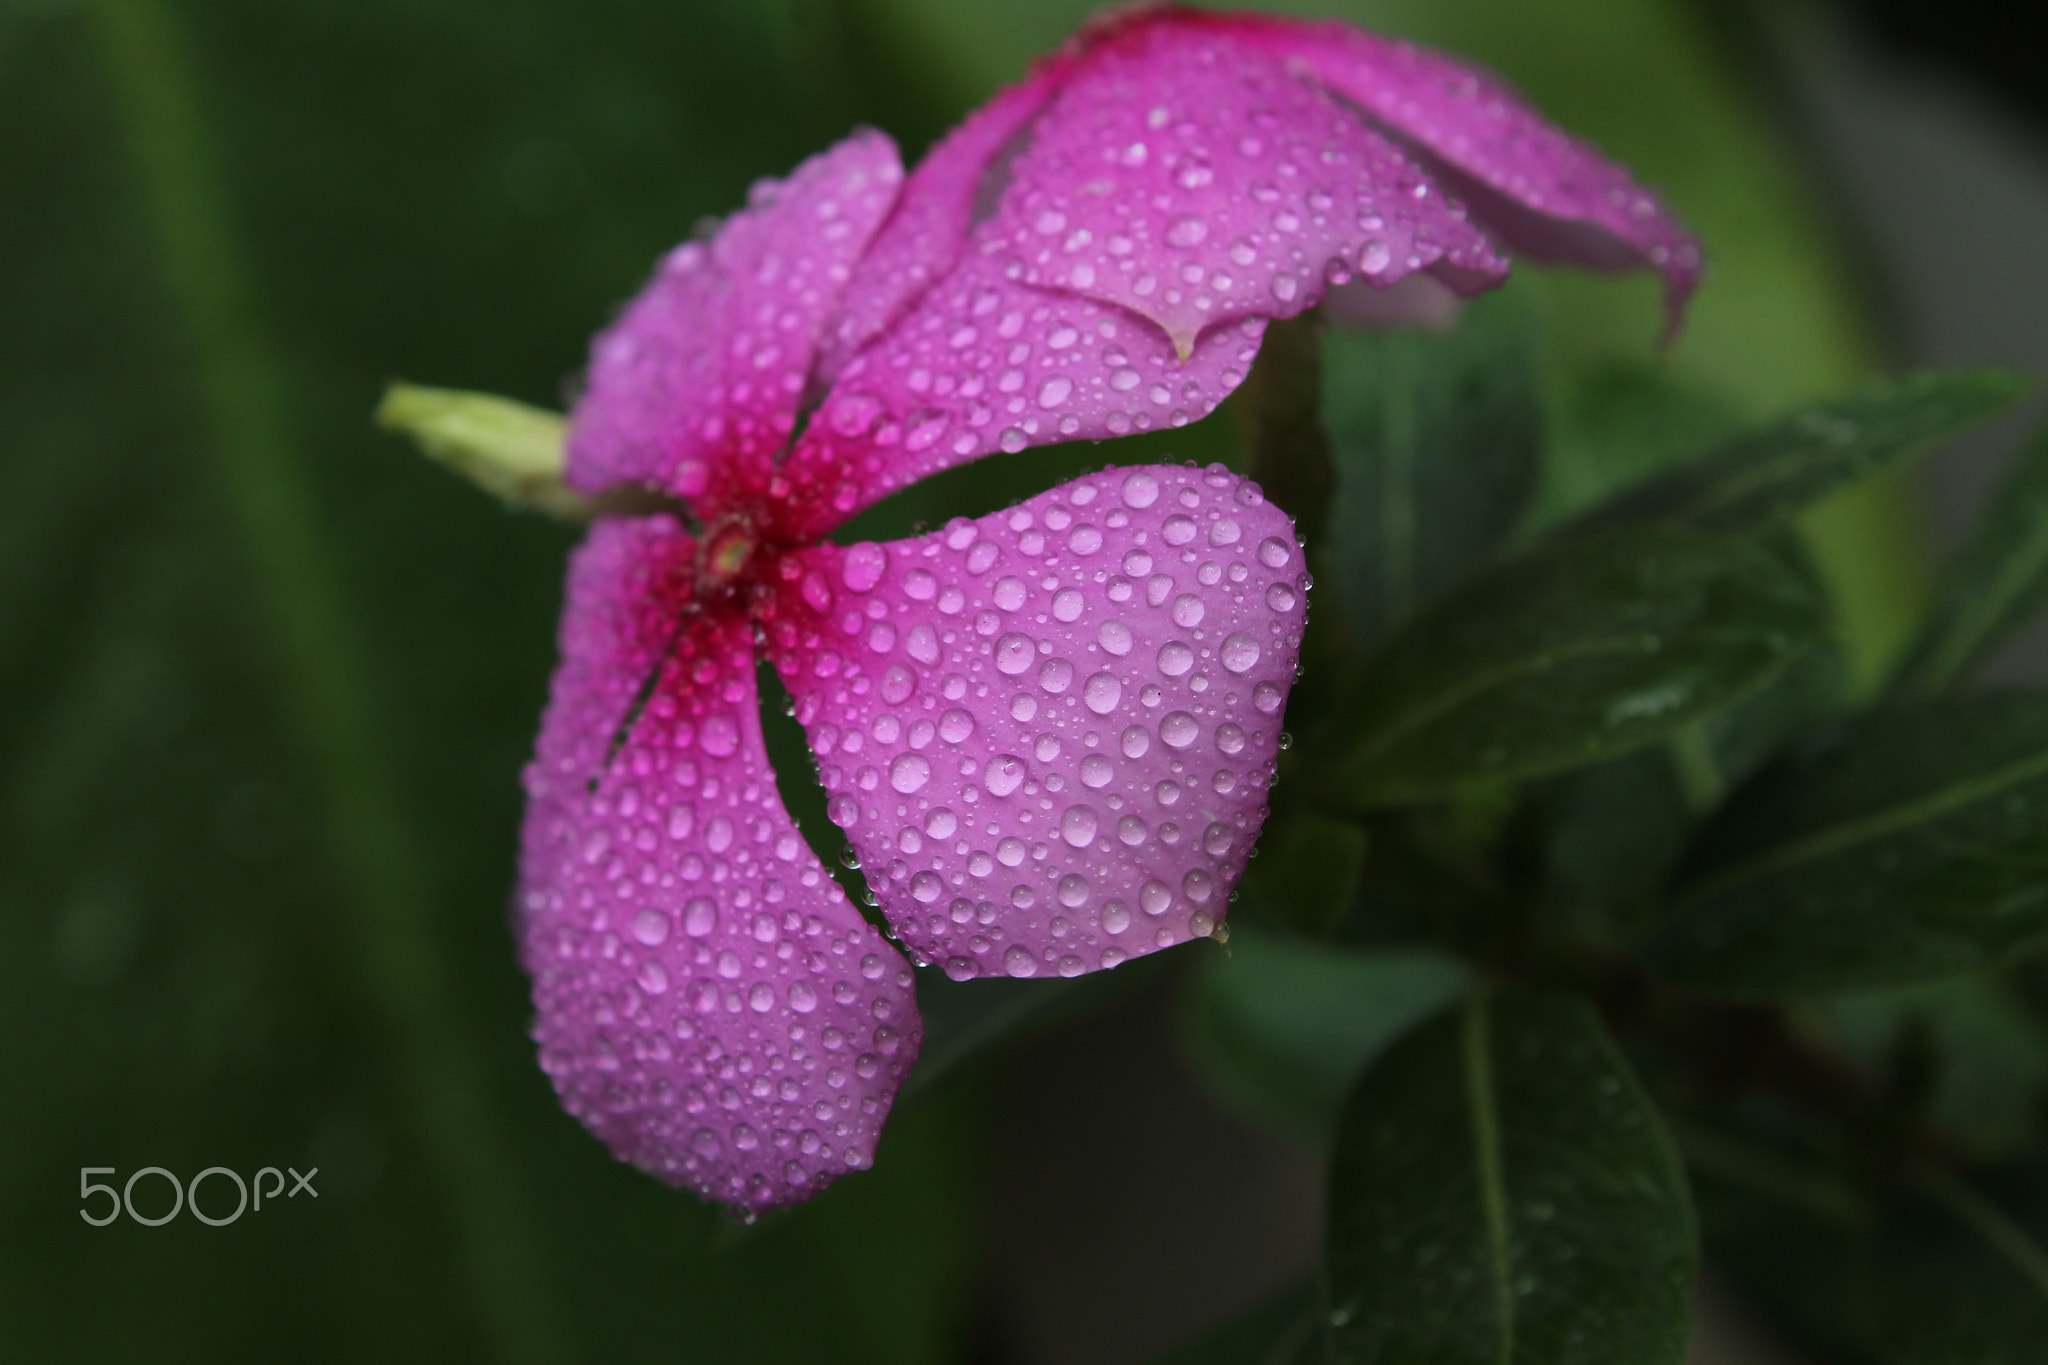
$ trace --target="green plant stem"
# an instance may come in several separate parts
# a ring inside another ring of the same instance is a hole
[[[451,973],[432,933],[428,877],[371,704],[367,656],[319,522],[286,411],[285,382],[251,296],[195,93],[195,80],[176,14],[157,0],[96,0],[93,12],[118,112],[176,315],[187,336],[206,452],[239,534],[279,669],[285,717],[310,761],[319,787],[326,841],[352,911],[345,926],[369,1005],[393,1055],[423,1153],[441,1190],[475,1306],[501,1360],[535,1364],[567,1358],[516,1167],[492,1116],[474,1046],[453,1000]]]

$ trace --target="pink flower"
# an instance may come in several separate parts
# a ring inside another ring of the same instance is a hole
[[[711,240],[682,245],[594,350],[587,393],[573,417],[568,479],[583,491],[642,485],[674,498],[677,511],[602,519],[572,560],[558,671],[531,768],[518,906],[542,1059],[566,1106],[624,1158],[671,1182],[750,1210],[791,1202],[864,1165],[921,1037],[910,967],[849,902],[784,812],[758,723],[754,660],[765,652],[795,700],[830,801],[901,944],[954,975],[1077,975],[1215,931],[1259,829],[1304,621],[1306,577],[1288,517],[1224,468],[1145,467],[1089,475],[1009,510],[903,542],[839,547],[821,538],[861,508],[931,472],[995,451],[1181,424],[1207,413],[1244,378],[1266,321],[1310,308],[1332,282],[1426,280],[1468,295],[1504,278],[1507,246],[1605,267],[1647,263],[1664,270],[1675,315],[1698,273],[1696,246],[1624,173],[1544,123],[1494,84],[1441,57],[1336,25],[1153,8],[1101,22],[971,117],[905,179],[888,139],[864,130],[754,194]]]

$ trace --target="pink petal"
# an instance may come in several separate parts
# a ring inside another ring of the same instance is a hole
[[[1041,64],[1026,81],[1003,90],[930,149],[905,181],[901,194],[850,284],[819,356],[818,374],[830,379],[856,351],[895,318],[910,301],[954,266],[965,247],[974,216],[993,208],[978,203],[998,175],[1006,150],[1017,139],[1063,77],[1066,63],[1056,60]]]
[[[1317,303],[1329,282],[1361,277],[1384,287],[1423,271],[1467,295],[1499,283],[1508,263],[1404,151],[1272,55],[1162,12],[1156,18],[1115,22],[991,106],[989,123],[966,126],[925,193],[906,192],[898,214],[936,223],[942,198],[951,223],[966,224],[967,156],[1028,134],[994,215],[975,225],[967,254],[954,264],[935,227],[887,229],[849,298],[864,298],[870,274],[893,284],[915,268],[883,250],[926,253],[926,269],[953,268],[835,375],[835,385],[785,467],[794,490],[792,526],[816,534],[927,474],[998,451],[1175,426],[1204,417],[1244,379],[1267,318],[1291,316]],[[882,307],[865,304],[852,335],[867,335]]]
[[[524,961],[533,978],[540,1057],[565,1106],[625,1161],[709,1197],[753,1209],[799,1201],[846,1171],[870,1165],[883,1118],[920,1045],[921,1029],[908,965],[855,910],[797,832],[781,804],[758,727],[751,625],[741,613],[698,613],[681,633],[693,541],[666,517],[600,521],[571,563],[558,673],[530,768],[518,907]],[[623,746],[607,760],[613,737],[656,668],[661,678]]]
[[[950,974],[1075,975],[1215,931],[1261,825],[1302,630],[1306,580],[1288,517],[1228,470],[1157,466],[1093,474],[1006,511],[892,545],[818,546],[788,560],[786,589],[763,614],[770,650],[820,760],[832,818],[846,829],[891,925],[914,954],[942,963]]]
[[[594,341],[587,391],[573,413],[567,481],[593,494],[622,483],[646,484],[691,499],[706,521],[743,499],[762,482],[792,431],[819,335],[838,304],[854,266],[897,196],[903,173],[889,138],[865,129],[802,164],[786,181],[762,181],[750,195],[750,207],[727,220],[710,241],[690,241],[671,252],[622,318]]]
[[[1428,49],[1374,35],[1338,22],[1312,23],[1234,14],[1202,21],[1281,56],[1428,154],[1448,190],[1462,198],[1476,217],[1511,246],[1537,257],[1612,270],[1648,265],[1664,274],[1670,328],[1675,331],[1702,269],[1700,246],[1659,201],[1597,150],[1549,123],[1497,79]]]
[[[1383,286],[1430,266],[1470,293],[1500,283],[1509,266],[1409,156],[1319,87],[1292,74],[1278,56],[1167,12],[1151,23],[1129,23],[1098,44],[1038,121],[986,239],[1000,239],[1020,281],[1115,303],[1157,323],[1185,356],[1205,327],[1248,314],[1290,317],[1319,298],[1327,272],[1364,275]]]
[[[1256,353],[1266,319],[1254,316],[1205,332],[1185,362],[1158,326],[1112,305],[1015,283],[1005,277],[1006,257],[978,251],[929,293],[894,327],[847,366],[783,468],[791,490],[788,525],[819,536],[867,505],[932,473],[1002,450],[1179,426],[1205,416],[1242,381]]]

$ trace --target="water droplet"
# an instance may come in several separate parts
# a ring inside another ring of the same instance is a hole
[[[630,925],[630,932],[637,941],[647,946],[658,946],[670,936],[670,922],[666,914],[651,908],[643,908],[633,915]]]
[[[1120,657],[1128,655],[1134,644],[1133,634],[1127,625],[1117,619],[1103,622],[1097,633],[1098,642],[1105,651],[1113,656]]]
[[[1284,689],[1272,682],[1262,682],[1255,687],[1252,698],[1254,707],[1263,714],[1271,715],[1279,711],[1284,701],[1285,695]]]
[[[925,831],[929,836],[938,839],[947,839],[952,837],[958,829],[958,821],[956,815],[947,807],[937,807],[929,813],[926,820]]]
[[[800,981],[792,982],[787,988],[787,998],[792,1009],[799,1013],[807,1014],[814,1011],[818,1003],[818,997],[814,988],[808,982]]]
[[[1171,618],[1179,627],[1191,629],[1201,624],[1206,612],[1205,604],[1200,597],[1190,593],[1183,593],[1173,601],[1170,611]]]
[[[1227,854],[1234,840],[1235,832],[1230,825],[1220,822],[1213,822],[1205,829],[1202,839],[1203,850],[1212,856],[1219,857]]]
[[[1140,907],[1149,915],[1157,916],[1164,913],[1172,904],[1172,895],[1170,889],[1162,882],[1155,879],[1144,883],[1139,892]]]
[[[1220,651],[1220,659],[1226,669],[1235,674],[1244,674],[1258,664],[1260,656],[1260,647],[1256,639],[1248,633],[1236,632],[1225,638]]]
[[[1017,676],[1028,670],[1037,655],[1033,641],[1024,635],[1013,633],[1003,637],[997,644],[995,652],[995,663],[998,671],[1009,676]]]
[[[1062,815],[1060,825],[1061,838],[1071,847],[1084,848],[1092,843],[1097,833],[1098,821],[1095,811],[1088,806],[1072,806]]]
[[[1179,641],[1170,641],[1161,647],[1157,657],[1157,665],[1161,673],[1169,677],[1181,677],[1192,669],[1195,656],[1189,645]]]
[[[1200,727],[1194,717],[1185,711],[1173,711],[1161,720],[1159,730],[1161,740],[1171,748],[1183,749],[1193,744],[1199,735]]]
[[[649,958],[641,963],[636,973],[636,981],[647,994],[657,996],[665,993],[670,983],[667,971],[659,961]]]
[[[959,744],[973,733],[974,723],[971,713],[959,708],[950,708],[939,717],[938,728],[939,737],[948,743]]]
[[[891,763],[889,777],[892,788],[902,794],[912,794],[922,789],[930,779],[932,769],[929,761],[922,756],[914,753],[904,753],[897,756]]]
[[[1171,246],[1184,249],[1199,245],[1208,235],[1208,227],[1200,218],[1190,216],[1179,219],[1165,232],[1165,240]]]
[[[1195,538],[1197,530],[1195,522],[1188,516],[1181,514],[1174,514],[1166,519],[1162,527],[1161,536],[1167,543],[1176,547],[1186,545]]]
[[[1132,725],[1125,729],[1120,739],[1121,748],[1126,757],[1134,759],[1141,758],[1150,748],[1150,732],[1142,725]]]
[[[1279,537],[1268,537],[1262,541],[1257,550],[1259,561],[1269,569],[1283,569],[1293,557],[1294,547],[1287,541]]]
[[[1015,944],[1006,949],[1003,958],[1004,969],[1011,977],[1031,977],[1037,974],[1038,964],[1029,949],[1020,944]]]
[[[1124,480],[1121,491],[1122,500],[1131,508],[1140,510],[1151,507],[1157,500],[1160,490],[1157,477],[1143,470],[1138,470],[1129,474]]]
[[[1099,789],[1109,784],[1114,778],[1114,769],[1109,760],[1098,754],[1091,754],[1084,758],[1078,771],[1083,785],[1091,789]]]
[[[886,557],[882,547],[871,542],[862,542],[848,548],[841,563],[841,578],[846,587],[855,592],[866,593],[878,583],[886,566]]]
[[[682,922],[685,933],[693,938],[703,938],[709,935],[716,926],[717,918],[715,903],[709,897],[697,897],[687,901]]]
[[[1116,709],[1121,699],[1122,684],[1114,675],[1103,672],[1095,674],[1089,678],[1083,689],[1083,700],[1088,709],[1096,715],[1107,715]]]
[[[984,772],[984,785],[991,795],[998,797],[1007,797],[1021,785],[1026,774],[1026,765],[1022,759],[1012,755],[998,755],[990,760]]]
[[[1066,401],[1073,389],[1072,381],[1065,376],[1055,375],[1047,380],[1040,389],[1037,399],[1038,405],[1044,409],[1052,409]]]

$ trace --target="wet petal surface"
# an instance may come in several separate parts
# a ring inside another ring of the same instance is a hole
[[[856,912],[783,811],[759,732],[751,624],[739,612],[690,614],[687,575],[694,545],[668,518],[600,522],[573,560],[562,630],[562,656],[528,784],[518,909],[523,958],[533,978],[540,1057],[565,1106],[625,1161],[712,1198],[756,1210],[805,1198],[843,1172],[870,1164],[882,1122],[922,1037],[908,964]],[[612,740],[655,671],[660,677],[615,754]]]
[[[587,390],[571,417],[568,474],[570,485],[593,494],[626,482],[644,484],[687,498],[706,522],[753,497],[791,433],[819,337],[838,305],[856,263],[897,195],[903,175],[892,143],[880,133],[865,130],[806,162],[785,180],[758,183],[747,208],[729,218],[709,241],[689,241],[669,253],[622,317],[594,341]]]
[[[1215,931],[1264,816],[1287,691],[1293,679],[1305,609],[1305,577],[1289,519],[1228,470],[1157,466],[1093,474],[1006,511],[893,545],[820,546],[790,558],[785,590],[763,616],[770,650],[818,754],[832,818],[846,829],[888,919],[907,946],[957,976],[1077,974]]]
[[[1212,22],[1289,59],[1304,75],[1347,99],[1438,162],[1447,190],[1461,196],[1476,218],[1511,247],[1537,257],[1613,270],[1646,265],[1663,274],[1673,329],[1701,275],[1702,259],[1698,243],[1660,202],[1621,167],[1551,123],[1494,77],[1437,52],[1337,23],[1305,23],[1254,16],[1232,16]]]

